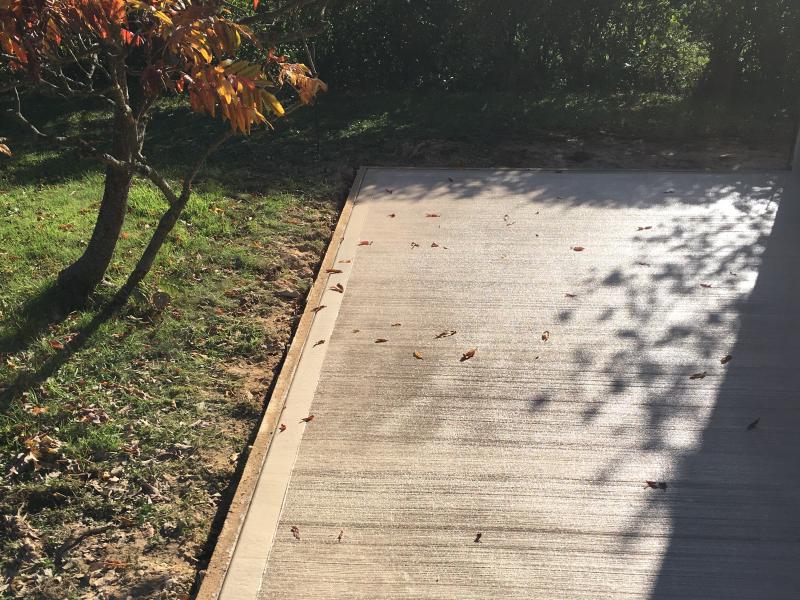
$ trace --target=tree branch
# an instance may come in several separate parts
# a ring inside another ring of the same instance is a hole
[[[231,138],[235,133],[231,130],[226,131],[218,138],[207,147],[205,152],[199,157],[185,177],[184,180],[180,199],[185,202],[188,198],[191,192],[191,187],[194,180],[210,156],[226,141]]]
[[[143,161],[143,157],[140,156],[141,160],[134,162],[132,166],[133,170],[143,176],[154,184],[162,193],[166,198],[170,205],[176,204],[179,200],[179,198],[165,178],[155,169]]]
[[[17,104],[16,110],[12,109],[7,109],[7,113],[21,124],[26,127],[36,136],[52,143],[76,146],[81,149],[84,153],[98,160],[103,163],[119,169],[128,169],[130,166],[127,162],[121,161],[109,154],[101,151],[85,140],[72,136],[62,136],[50,134],[41,130],[25,118],[21,111],[21,103],[18,91],[14,88]]]

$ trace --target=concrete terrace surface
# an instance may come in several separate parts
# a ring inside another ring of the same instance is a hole
[[[275,433],[220,597],[228,599],[418,598],[433,599],[795,599],[800,597],[800,296],[800,213],[797,176],[789,172],[755,173],[420,170],[369,168],[362,179],[336,259],[337,273],[324,274],[326,286],[279,421],[287,429]]]

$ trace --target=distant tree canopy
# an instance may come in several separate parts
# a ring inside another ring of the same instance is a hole
[[[760,91],[771,95],[796,93],[800,83],[800,0],[362,0],[331,4],[328,15],[331,23],[325,37],[317,40],[318,65],[340,89],[344,86],[395,89],[411,86],[456,89],[501,89],[508,90],[606,88],[705,94],[728,97],[739,91]]]

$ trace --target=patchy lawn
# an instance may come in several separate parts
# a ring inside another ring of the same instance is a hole
[[[102,304],[123,281],[165,207],[157,191],[140,181],[133,188],[125,227],[109,277],[89,310],[64,316],[53,312],[47,289],[57,271],[79,255],[90,233],[102,188],[102,174],[61,159],[62,155],[25,148],[0,183],[0,467],[0,561],[5,572],[0,587],[8,597],[76,598],[94,590],[98,597],[182,597],[190,590],[198,564],[209,555],[208,538],[216,516],[261,413],[266,394],[337,216],[337,192],[343,182],[271,182],[225,185],[225,177],[207,178],[201,185],[146,284],[121,314],[108,318]],[[151,301],[156,291],[168,293],[170,304],[164,310]],[[30,184],[17,180],[22,171]]]
[[[0,164],[0,419],[0,597],[73,598],[187,598],[209,557],[250,438],[264,408],[271,383],[336,220],[343,197],[358,164],[542,167],[705,168],[783,168],[793,139],[793,113],[772,106],[747,111],[693,106],[669,96],[614,97],[568,96],[533,99],[510,95],[405,94],[331,97],[278,132],[230,142],[209,165],[184,216],[142,289],[122,312],[109,317],[102,305],[122,282],[141,251],[164,206],[158,192],[141,180],[134,185],[126,225],[108,278],[87,310],[63,316],[55,311],[47,289],[57,272],[80,254],[91,230],[102,187],[102,173],[91,163],[23,141],[17,131],[8,134],[17,156]],[[153,122],[149,154],[175,177],[216,125],[170,106]],[[53,129],[95,131],[102,125],[95,113],[68,110],[53,116],[42,105],[31,117]],[[154,300],[156,291],[168,294],[169,305]]]

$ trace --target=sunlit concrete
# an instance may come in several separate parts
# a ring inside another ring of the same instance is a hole
[[[228,599],[429,598],[434,599],[797,598],[800,593],[800,384],[798,325],[800,217],[792,174],[626,173],[369,169],[361,187],[332,273],[323,301],[312,328],[281,421],[287,426],[274,439],[221,596]]]

